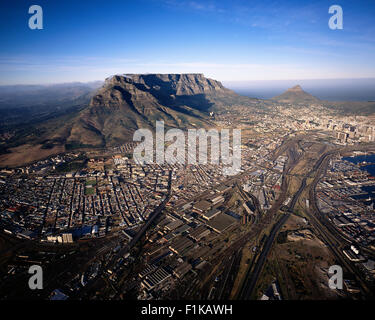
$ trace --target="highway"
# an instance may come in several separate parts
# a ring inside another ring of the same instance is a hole
[[[316,194],[315,192],[316,186],[327,167],[331,156],[333,156],[336,152],[324,155],[319,167],[313,182],[309,187],[309,200],[311,205],[309,209],[306,213],[310,222],[320,234],[326,244],[336,258],[339,264],[352,274],[354,275],[362,290],[366,297],[372,296],[373,295],[363,279],[363,275],[359,272],[357,267],[345,257],[342,251],[344,247],[349,245],[352,243],[345,239],[332,225],[320,211],[316,202]]]
[[[242,300],[247,300],[251,299],[251,296],[256,284],[264,264],[271,248],[274,240],[281,228],[290,216],[290,213],[285,213],[273,227],[265,243],[262,251],[257,261],[253,271],[250,278],[247,282],[245,281],[239,298]]]
[[[276,235],[289,216],[293,211],[296,204],[301,194],[306,187],[307,178],[311,176],[315,172],[317,172],[313,183],[310,190],[310,200],[314,207],[316,212],[319,212],[315,200],[315,187],[321,176],[322,172],[326,167],[331,157],[342,150],[334,150],[323,154],[315,164],[313,168],[303,179],[299,189],[293,198],[289,206],[289,213],[282,217],[275,226],[274,226],[258,259],[256,265],[249,281],[245,283],[242,292],[241,299],[250,299],[261,271]],[[317,222],[313,216],[309,215],[310,221],[320,233],[328,246],[341,263],[344,266],[354,275],[366,294],[369,294],[370,292],[367,286],[356,269],[351,266],[338,248],[339,243],[336,238],[323,229],[323,226]]]
[[[245,280],[242,290],[240,294],[240,299],[245,299],[243,300],[251,299],[252,294],[261,272],[264,264],[271,248],[276,235],[294,210],[296,204],[299,198],[303,191],[306,187],[306,182],[308,177],[319,168],[323,162],[329,154],[324,154],[326,155],[321,156],[310,172],[304,177],[298,190],[294,195],[290,204],[289,203],[288,211],[273,227],[270,234],[267,239],[262,251],[259,256],[253,271],[250,276],[250,278]],[[285,171],[288,174],[297,162],[299,157],[295,149],[295,145],[293,143],[288,150],[290,165]],[[247,271],[250,272],[251,270]]]

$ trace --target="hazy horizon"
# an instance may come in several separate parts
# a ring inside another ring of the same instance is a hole
[[[375,78],[361,78],[359,79],[310,79],[288,80],[251,81],[245,81],[231,82],[223,81],[224,85],[242,95],[264,99],[269,99],[281,94],[289,88],[300,84],[303,90],[322,100],[335,101],[375,101]]]
[[[301,85],[304,90],[322,100],[335,101],[375,101],[375,78],[361,78],[357,79],[305,79],[281,80],[223,81],[219,79],[214,79],[222,82],[223,85],[241,95],[262,99],[269,99],[281,94],[290,88],[296,85]],[[86,82],[76,81],[56,83],[22,84],[23,83],[4,85],[0,85],[0,88],[14,90],[22,87],[26,88],[56,86],[60,86],[77,84],[88,85],[96,85],[101,82],[104,82],[105,78],[101,80],[95,80]]]
[[[37,2],[43,9],[43,30],[31,30],[28,26],[30,1],[20,0],[5,5],[5,1],[0,4],[0,28],[7,31],[0,34],[3,49],[0,55],[0,84],[68,82],[72,80],[84,82],[103,79],[123,69],[130,73],[203,73],[208,77],[223,81],[275,80],[346,78],[366,78],[375,77],[374,54],[375,50],[373,20],[375,5],[373,1],[341,1],[340,5],[344,8],[344,29],[332,31],[328,26],[330,3],[320,0],[313,3],[294,0],[280,2],[272,0],[265,3],[251,3],[242,0],[224,1],[212,1],[141,0],[136,2],[124,1],[92,1],[89,6],[84,2],[68,0],[61,2],[41,0]]]

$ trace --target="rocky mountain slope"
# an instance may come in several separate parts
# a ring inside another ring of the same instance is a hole
[[[128,74],[126,75],[117,75],[107,78],[102,88],[98,90],[91,100],[89,106],[81,112],[72,125],[69,135],[66,139],[67,144],[101,146],[116,145],[130,138],[135,130],[139,128],[153,128],[157,120],[163,120],[166,127],[187,128],[212,126],[209,120],[208,112],[215,109],[215,104],[210,98],[221,96],[238,96],[233,92],[224,88],[220,82],[206,78],[201,74]]]
[[[77,148],[98,148],[119,145],[126,142],[132,141],[134,131],[139,128],[153,128],[157,120],[164,120],[166,128],[206,128],[214,126],[210,120],[210,113],[225,109],[230,105],[252,101],[253,99],[242,97],[224,87],[220,82],[206,78],[201,74],[126,74],[113,76],[105,80],[104,85],[94,93],[89,103],[85,107],[28,127],[24,126],[19,135],[3,147],[3,162],[12,163],[12,153],[17,153],[22,160],[22,150],[27,150],[30,161],[41,154],[45,155],[50,150],[51,154]],[[35,157],[30,156],[35,152]]]

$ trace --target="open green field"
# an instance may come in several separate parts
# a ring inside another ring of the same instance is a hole
[[[86,185],[90,185],[95,186],[96,184],[96,180],[87,180],[86,183]]]
[[[95,193],[95,189],[93,188],[86,188],[85,191],[85,195],[94,195]]]

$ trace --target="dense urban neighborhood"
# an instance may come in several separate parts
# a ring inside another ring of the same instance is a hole
[[[222,175],[223,164],[150,164],[142,166],[133,161],[132,155],[137,143],[133,142],[100,150],[80,150],[52,156],[25,166],[2,169],[0,173],[0,205],[2,238],[11,240],[14,245],[3,251],[1,269],[4,284],[2,288],[5,298],[19,293],[11,283],[16,275],[21,284],[31,263],[39,262],[47,269],[53,269],[58,262],[61,267],[58,277],[46,275],[48,292],[38,293],[51,299],[86,298],[118,298],[131,297],[141,299],[181,298],[216,299],[243,298],[279,299],[295,298],[298,292],[305,294],[308,285],[301,279],[300,289],[287,283],[294,275],[281,276],[264,261],[274,241],[280,246],[290,244],[289,252],[298,243],[324,250],[322,256],[313,257],[306,248],[305,256],[299,256],[292,268],[304,268],[297,263],[316,263],[323,272],[320,288],[316,294],[332,295],[328,286],[328,265],[320,260],[336,261],[345,268],[345,289],[333,294],[339,296],[366,295],[374,285],[375,267],[374,263],[375,235],[374,197],[375,181],[372,173],[364,168],[375,163],[375,126],[369,117],[343,116],[320,105],[286,104],[257,101],[257,113],[238,104],[230,111],[212,113],[212,119],[218,127],[235,127],[242,130],[241,171],[235,176]],[[359,156],[370,157],[366,162],[349,161]],[[292,220],[300,221],[291,230]],[[279,257],[279,264],[286,263]],[[286,270],[288,263],[279,270]]]

